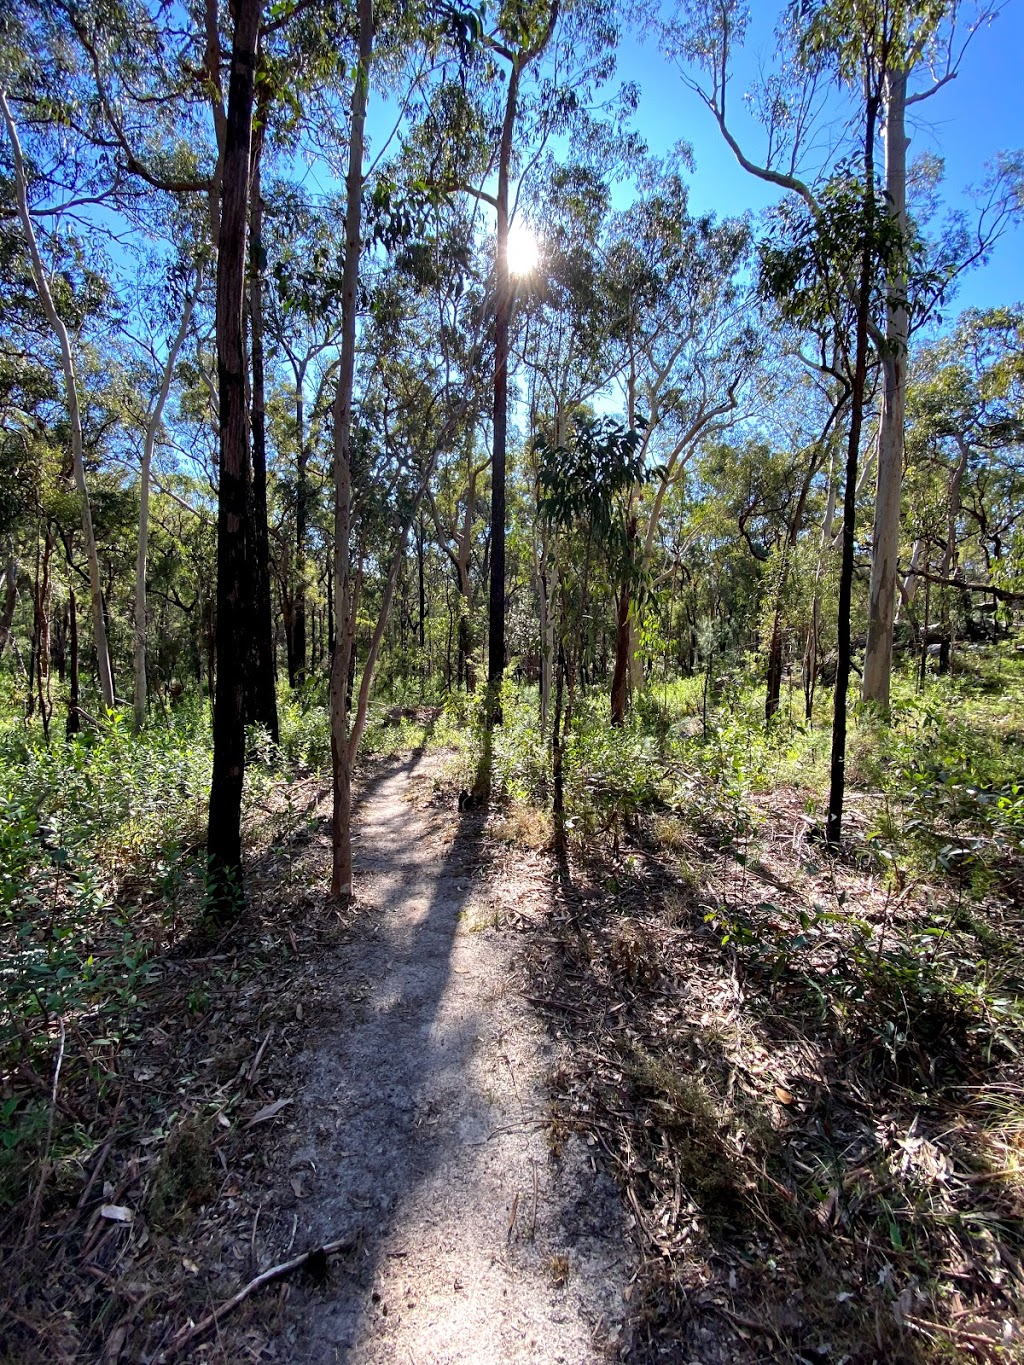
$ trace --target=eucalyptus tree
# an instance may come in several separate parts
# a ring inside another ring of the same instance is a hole
[[[277,536],[277,573],[281,598],[289,680],[293,687],[305,678],[307,666],[307,603],[311,504],[314,496],[309,469],[326,416],[335,373],[340,322],[336,305],[340,287],[343,250],[334,204],[314,205],[285,180],[269,186],[263,220],[262,251],[266,279],[265,318],[268,355],[281,399],[290,409],[287,423],[278,420],[276,480],[285,497],[285,517]],[[294,478],[285,470],[293,464]]]
[[[30,258],[32,274],[39,300],[58,343],[63,373],[74,480],[80,504],[81,522],[89,573],[92,625],[102,703],[107,710],[113,710],[115,704],[114,685],[107,634],[100,566],[86,475],[78,362],[68,323],[74,326],[75,301],[59,297],[65,293],[63,275],[56,284],[54,267],[48,266],[39,238],[30,200],[29,176],[18,131],[6,91],[0,88],[0,111],[11,150],[15,199],[19,223]]]
[[[485,282],[487,270],[476,205],[450,197],[438,202],[430,214],[430,251],[400,256],[389,287],[379,295],[377,323],[403,309],[403,321],[393,334],[402,344],[405,365],[412,363],[421,376],[431,375],[433,389],[448,392],[447,407],[460,413],[447,445],[439,451],[436,478],[426,487],[426,505],[440,551],[448,561],[459,597],[456,623],[456,683],[472,692],[477,682],[474,658],[476,585],[486,579],[487,540],[478,534],[478,527],[486,522],[486,480],[492,457],[486,442],[487,399],[484,362],[489,316]]]
[[[3,599],[0,608],[0,657],[10,644],[16,665],[24,671],[17,639],[16,611],[30,583],[28,568],[30,535],[37,522],[48,409],[60,407],[60,389],[49,361],[53,335],[33,285],[31,259],[15,218],[8,225],[0,215],[0,534],[3,546]]]
[[[139,515],[133,616],[134,678],[134,715],[136,730],[145,724],[148,696],[147,663],[147,575],[151,497],[154,458],[178,361],[190,329],[193,312],[203,286],[205,252],[188,231],[187,215],[177,214],[171,221],[180,234],[178,260],[168,265],[157,301],[148,320],[147,334],[134,338],[143,359],[144,379],[149,379],[151,391],[146,395],[146,409],[142,416],[143,446],[140,464]],[[165,330],[170,318],[173,329],[169,335],[157,335]],[[142,311],[136,302],[136,313]]]
[[[885,377],[880,426],[864,697],[887,709],[892,653],[908,341],[914,326],[922,323],[959,273],[981,259],[1006,224],[1013,200],[1012,186],[998,185],[984,206],[974,233],[955,231],[928,256],[907,211],[906,108],[933,95],[956,77],[969,40],[997,12],[979,7],[964,30],[958,23],[963,7],[955,0],[793,0],[784,12],[777,63],[781,72],[756,90],[754,103],[766,137],[761,161],[748,157],[735,136],[727,103],[733,50],[743,39],[750,13],[739,0],[686,0],[662,28],[673,52],[701,73],[687,78],[716,119],[725,140],[744,169],[768,183],[800,197],[811,214],[821,212],[819,186],[832,178],[834,167],[813,165],[819,130],[836,114],[828,92],[832,79],[851,105],[851,126],[859,130],[880,80],[882,88],[876,134],[885,140],[884,207],[888,218],[884,284],[867,322],[869,335]],[[857,276],[848,273],[842,281],[851,308],[856,308]],[[923,78],[917,90],[907,84],[919,73]]]
[[[558,18],[561,0],[535,0],[529,5],[516,8],[503,6],[496,27],[487,34],[483,44],[492,68],[497,59],[507,64],[504,108],[496,158],[497,183],[493,198],[479,186],[473,191],[492,205],[495,212],[494,385],[492,424],[490,578],[488,624],[488,685],[491,690],[491,710],[497,715],[497,695],[505,665],[505,586],[506,482],[509,334],[513,299],[508,253],[510,222],[510,185],[516,123],[519,111],[522,78],[550,44]]]
[[[488,681],[494,692],[506,663],[505,616],[506,600],[505,561],[509,364],[515,294],[508,253],[510,231],[518,208],[529,200],[529,184],[544,184],[545,153],[556,135],[572,137],[574,155],[592,141],[598,92],[614,71],[615,16],[610,8],[584,0],[562,5],[561,0],[532,0],[524,6],[502,5],[492,25],[485,25],[470,55],[465,77],[445,79],[422,120],[424,178],[451,193],[467,193],[494,213],[495,233],[491,289],[494,357],[493,372]]]
[[[373,675],[409,537],[442,453],[462,445],[466,431],[478,422],[482,349],[480,332],[485,313],[473,263],[473,215],[448,214],[439,187],[414,174],[415,158],[404,154],[383,169],[368,196],[362,139],[377,25],[367,3],[359,13],[357,70],[352,94],[345,216],[345,248],[341,281],[342,323],[334,412],[336,640],[331,677],[332,754],[334,778],[332,895],[351,895],[351,774],[362,733]],[[406,482],[409,498],[400,504],[389,567],[350,719],[349,680],[355,671],[356,611],[359,598],[360,530],[368,458],[377,446],[389,478]],[[456,50],[463,48],[458,17],[441,10],[419,35],[390,15],[381,37],[395,51],[416,36],[438,51],[454,39]],[[361,298],[366,307],[365,392],[357,413],[354,402],[357,353],[356,319]]]
[[[541,178],[527,186],[527,204],[543,224],[541,263],[535,278],[519,282],[521,322],[518,332],[521,370],[527,377],[528,436],[544,430],[555,447],[570,440],[575,415],[610,387],[623,361],[614,341],[616,310],[608,288],[605,251],[611,203],[609,160],[598,166],[578,155],[567,165],[559,165],[549,156]],[[540,675],[539,716],[542,733],[547,733],[556,650],[556,619],[559,596],[558,565],[551,519],[537,515],[532,523]],[[529,439],[527,449],[535,502],[540,502],[540,446]],[[585,143],[579,153],[590,151]]]
[[[837,54],[829,15],[823,12],[810,22],[802,37],[801,56],[812,72],[836,61],[842,78],[859,81],[864,99],[860,162],[826,184],[821,195],[802,194],[801,210],[791,217],[789,234],[763,250],[762,262],[769,290],[780,301],[787,320],[819,329],[831,322],[850,385],[849,419],[842,527],[842,559],[839,584],[836,681],[835,685],[829,798],[825,838],[831,848],[840,844],[844,803],[848,689],[851,666],[851,618],[858,463],[867,384],[872,306],[889,264],[904,251],[899,226],[878,201],[875,176],[875,147],[892,37],[883,16],[854,43]],[[851,279],[857,280],[855,293],[849,289]]]
[[[540,497],[537,510],[551,524],[558,563],[559,619],[556,629],[558,644],[552,746],[552,787],[557,851],[564,852],[564,760],[572,720],[574,664],[579,657],[581,628],[588,615],[593,576],[602,563],[607,564],[611,585],[628,593],[638,569],[636,524],[632,506],[636,489],[646,477],[640,431],[609,418],[598,419],[579,416],[565,442],[556,445],[540,437],[538,443]]]
[[[217,621],[217,684],[214,702],[214,747],[207,843],[209,904],[214,918],[228,917],[237,909],[241,892],[241,805],[245,758],[246,663],[249,649],[247,579],[250,469],[245,348],[243,322],[256,63],[262,0],[238,0],[235,16],[221,178],[222,194],[217,261],[216,328],[220,449],[218,500]]]
[[[1001,581],[1007,549],[1022,522],[1021,495],[1024,484],[1024,405],[1022,401],[1020,345],[1024,329],[1019,312],[1009,309],[964,313],[951,333],[915,355],[914,377],[908,392],[908,483],[912,491],[907,531],[912,550],[900,583],[902,606],[913,620],[919,594],[924,598],[923,619],[917,631],[922,648],[938,643],[940,670],[950,667],[953,600],[974,594],[991,596],[990,613],[998,607],[1000,589],[1017,585]],[[931,605],[937,594],[939,611],[937,628],[931,622]]]
[[[699,443],[731,425],[739,415],[742,394],[757,366],[761,345],[749,308],[743,276],[749,249],[749,233],[745,223],[689,215],[687,190],[677,166],[651,166],[635,205],[611,221],[605,247],[605,287],[609,295],[613,339],[618,350],[617,381],[623,395],[627,427],[644,426],[640,450],[647,469],[656,476],[650,495],[642,499],[639,483],[630,510],[637,523],[639,564],[643,574],[651,574],[666,499],[683,478]],[[621,724],[625,716],[629,675],[635,671],[636,612],[624,584],[619,593],[611,708],[613,723]]]

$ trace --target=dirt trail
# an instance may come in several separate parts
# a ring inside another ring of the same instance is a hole
[[[507,1361],[573,1365],[618,1358],[623,1348],[624,1288],[629,1278],[628,1243],[616,1190],[577,1138],[552,1155],[543,1080],[556,1048],[514,984],[515,934],[501,927],[502,915],[523,900],[516,879],[489,874],[476,812],[461,816],[425,806],[423,789],[436,769],[436,760],[413,758],[372,781],[357,816],[360,911],[348,940],[323,962],[325,1023],[295,1067],[305,1086],[296,1097],[289,1178],[298,1198],[296,1245],[352,1236],[355,1250],[335,1263],[324,1287],[295,1283],[282,1323],[278,1354],[290,1362],[500,1365]]]

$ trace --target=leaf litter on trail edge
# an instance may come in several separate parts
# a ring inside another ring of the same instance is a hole
[[[266,1105],[250,1118],[244,1126],[243,1131],[247,1131],[258,1124],[265,1122],[273,1118],[289,1105],[293,1103],[293,1097],[280,1099]]]

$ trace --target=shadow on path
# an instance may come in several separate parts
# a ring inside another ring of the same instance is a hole
[[[426,763],[416,755],[374,776],[360,795],[356,863],[361,909],[352,939],[336,952],[324,1026],[299,1064],[307,1082],[295,1114],[299,1121],[291,1163],[293,1188],[300,1192],[298,1245],[352,1237],[355,1251],[335,1264],[324,1287],[296,1283],[282,1332],[282,1358],[297,1362],[408,1362],[587,1361],[600,1358],[591,1349],[594,1328],[610,1315],[583,1305],[584,1291],[561,1288],[570,1275],[567,1234],[545,1144],[546,1106],[538,1076],[548,1045],[541,1029],[509,988],[509,948],[498,932],[480,811],[468,811],[445,821],[408,803],[409,785]],[[596,1248],[572,1247],[574,1261],[621,1300],[620,1275],[621,1229]],[[589,1194],[599,1213],[615,1195],[610,1186]]]

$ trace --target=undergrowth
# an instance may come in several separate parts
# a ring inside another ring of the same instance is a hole
[[[983,656],[972,670],[933,680],[897,677],[889,721],[854,707],[844,847],[834,858],[809,839],[827,797],[828,698],[812,727],[785,712],[765,728],[759,688],[738,682],[705,713],[696,692],[654,688],[623,728],[611,730],[604,695],[590,696],[576,711],[567,778],[572,878],[532,951],[538,997],[546,1001],[569,1048],[553,1079],[557,1132],[580,1131],[604,1151],[632,1213],[641,1259],[634,1325],[652,1361],[670,1339],[698,1354],[708,1333],[735,1332],[735,1359],[926,1361],[1023,1358],[1016,1323],[1024,1291],[1021,1064],[1024,1041],[1024,858],[1024,739],[1020,661],[1003,662],[998,692]]]

